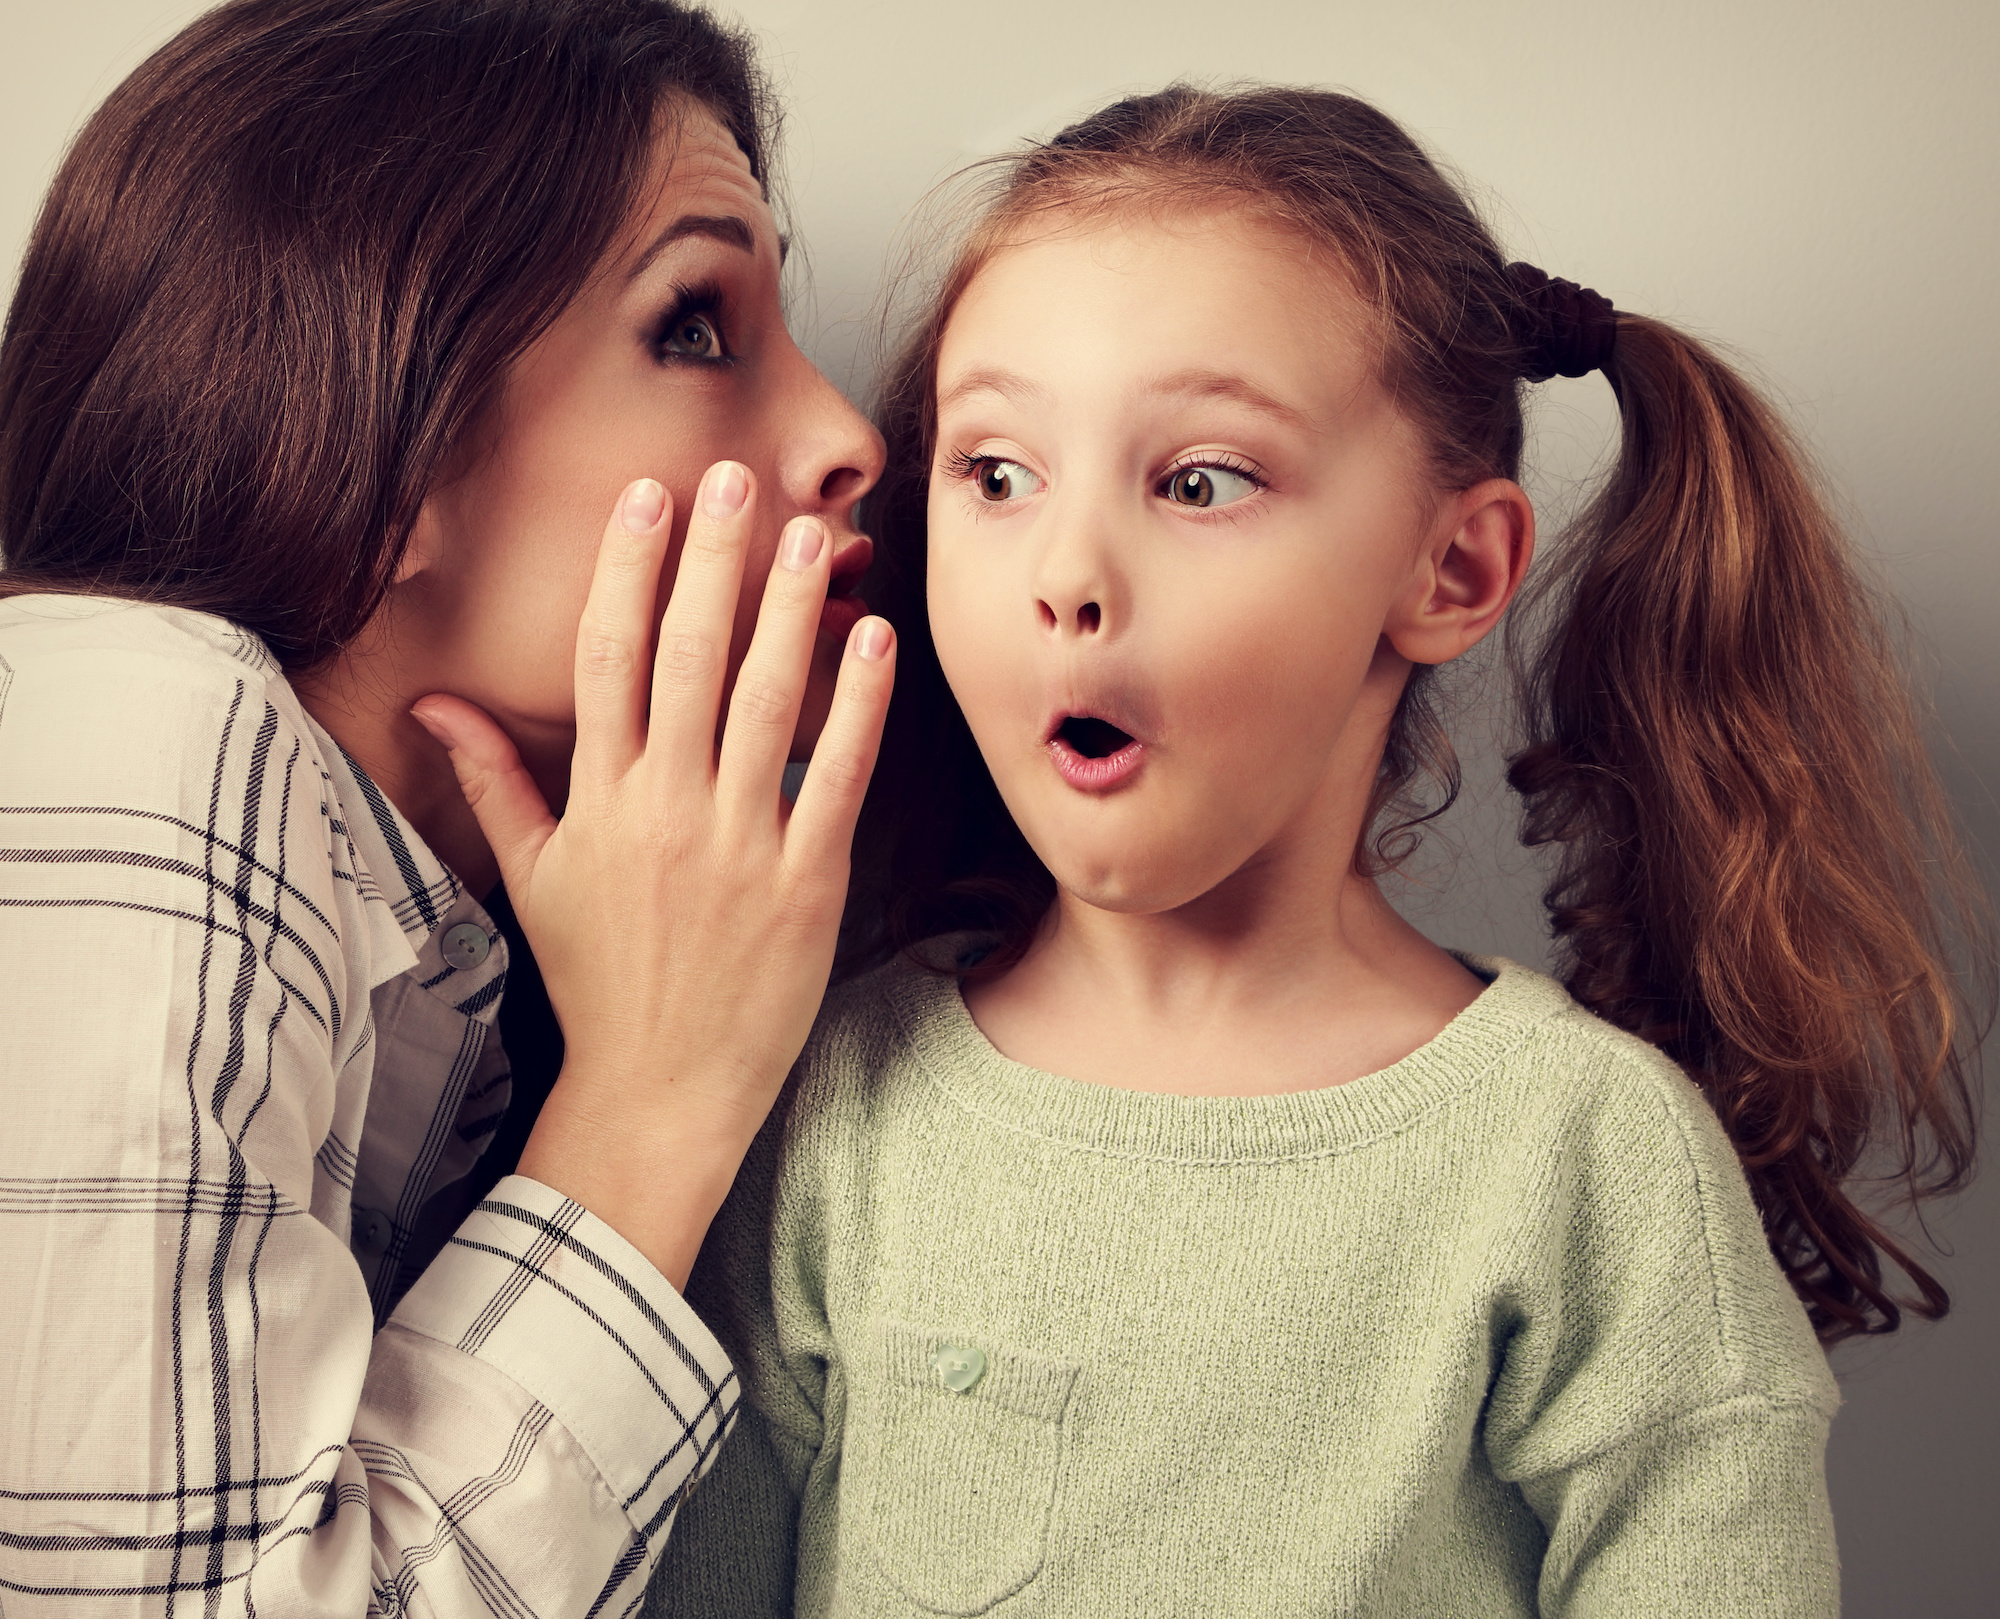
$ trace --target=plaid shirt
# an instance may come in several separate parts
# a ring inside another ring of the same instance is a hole
[[[380,792],[309,717],[259,640],[209,615],[81,597],[31,596],[0,603],[0,1444],[0,1611],[7,1615],[620,1615],[636,1607],[675,1511],[730,1425],[739,1387],[724,1353],[671,1286],[606,1224],[544,1185],[512,1175],[468,1211],[462,1182],[505,1112],[510,1078],[494,1021],[507,973],[506,941]]]

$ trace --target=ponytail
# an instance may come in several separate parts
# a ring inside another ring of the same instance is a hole
[[[1622,447],[1616,470],[1524,607],[1549,629],[1523,675],[1527,746],[1511,762],[1509,781],[1524,796],[1523,842],[1561,848],[1546,898],[1567,987],[1590,1010],[1664,1048],[1704,1090],[1737,1148],[1776,1253],[1824,1343],[1896,1329],[1904,1306],[1935,1320],[1949,1308],[1946,1289],[1853,1198],[1844,1182],[1863,1170],[1915,1201],[1962,1187],[1973,1163],[1975,1006],[1989,1004],[1993,960],[1983,910],[1884,630],[1784,426],[1743,381],[1701,344],[1653,321],[1621,313],[1608,373],[1622,408]],[[1882,1275],[1885,1255],[1915,1284],[1917,1299],[1893,1299]]]

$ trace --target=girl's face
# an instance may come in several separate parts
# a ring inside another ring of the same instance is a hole
[[[800,352],[786,328],[780,301],[781,244],[771,212],[743,154],[712,116],[693,112],[660,148],[660,183],[595,278],[512,368],[499,402],[471,448],[465,473],[433,493],[413,541],[415,573],[398,591],[398,638],[440,664],[434,685],[484,706],[535,760],[564,765],[574,739],[573,646],[600,538],[621,489],[640,476],[659,479],[673,496],[673,569],[702,472],[725,457],[750,467],[757,522],[731,647],[731,670],[742,660],[782,526],[798,513],[820,514],[833,534],[834,576],[794,750],[808,749],[826,715],[846,633],[864,610],[851,591],[870,558],[870,543],[851,528],[850,509],[882,469],[880,438]]]
[[[980,270],[949,321],[938,365],[939,441],[929,494],[928,607],[941,664],[1011,814],[1065,890],[1098,908],[1150,914],[1188,903],[1250,866],[1358,817],[1408,664],[1389,635],[1434,584],[1438,500],[1424,487],[1420,441],[1372,374],[1366,313],[1322,255],[1232,206],[1210,206],[1193,218],[1124,217],[1005,247]]]

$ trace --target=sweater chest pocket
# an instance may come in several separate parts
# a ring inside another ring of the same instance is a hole
[[[1065,1440],[1065,1419],[1078,1367],[1021,1353],[976,1332],[944,1332],[890,1324],[882,1327],[869,1365],[853,1365],[842,1467],[840,1516],[843,1538],[850,1530],[885,1578],[920,1608],[959,1617],[981,1614],[1037,1577],[1046,1554]]]

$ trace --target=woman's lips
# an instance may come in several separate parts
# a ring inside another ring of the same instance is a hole
[[[827,597],[819,618],[820,633],[830,638],[844,641],[855,625],[868,611],[868,605],[858,592],[860,582],[873,557],[873,544],[866,536],[856,535],[840,546],[833,557]]]
[[[821,609],[819,620],[819,632],[830,639],[844,641],[855,625],[868,611],[867,602],[857,595],[834,595],[830,594]]]

